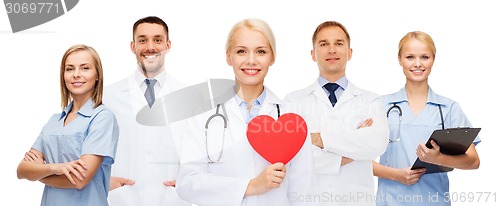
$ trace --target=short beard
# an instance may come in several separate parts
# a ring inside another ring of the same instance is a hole
[[[146,74],[158,74],[161,70],[163,66],[163,64],[153,65],[152,65],[148,67],[142,62],[138,62],[139,65],[142,70],[142,71],[145,76],[149,76]]]

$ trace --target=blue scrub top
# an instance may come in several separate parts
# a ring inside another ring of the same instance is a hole
[[[68,205],[85,206],[108,205],[107,196],[109,187],[111,166],[114,162],[119,132],[117,122],[113,113],[103,105],[93,108],[93,103],[90,98],[79,111],[77,117],[64,127],[64,122],[68,113],[73,105],[73,101],[65,108],[63,112],[52,116],[42,130],[42,131],[32,147],[37,150],[43,153],[45,162],[49,164],[62,163],[73,161],[78,159],[84,154],[90,154],[102,156],[104,157],[92,180],[81,190],[75,189],[65,189],[48,186],[46,185],[44,189],[41,206],[64,206]]]
[[[388,120],[391,140],[396,140],[398,135],[400,141],[390,142],[385,152],[380,158],[380,164],[394,168],[403,168],[412,166],[417,157],[416,150],[419,144],[426,142],[434,130],[442,129],[441,118],[438,105],[441,105],[444,119],[444,124],[445,128],[465,127],[472,127],[464,113],[457,102],[437,94],[429,87],[427,103],[425,107],[418,116],[415,116],[409,108],[407,94],[404,87],[399,92],[392,94],[382,96],[386,107],[386,111],[395,104],[401,107],[402,113],[402,118],[399,130],[399,117],[397,109],[393,108],[389,113]],[[382,178],[378,178],[377,206],[402,205],[420,205],[424,206],[435,205],[451,205],[449,198],[445,196],[449,190],[449,182],[447,173],[435,173],[433,174],[424,174],[416,184],[409,186],[403,184],[395,181]],[[479,136],[473,141],[476,146],[480,141]]]

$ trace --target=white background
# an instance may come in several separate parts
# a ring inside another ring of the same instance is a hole
[[[1,76],[0,87],[2,115],[0,156],[2,164],[0,180],[3,189],[0,198],[0,205],[39,205],[43,187],[41,183],[16,179],[16,167],[35,140],[42,127],[53,113],[60,112],[59,73],[60,59],[67,48],[78,43],[88,44],[97,50],[103,61],[106,86],[127,76],[135,69],[136,61],[129,47],[132,36],[132,25],[137,19],[151,15],[159,16],[169,24],[172,49],[166,60],[166,69],[174,76],[184,82],[194,84],[209,78],[233,78],[232,70],[225,62],[224,48],[226,36],[233,24],[245,18],[256,17],[267,21],[274,30],[277,41],[277,59],[266,79],[266,84],[282,98],[290,91],[305,87],[314,81],[318,74],[317,65],[310,59],[311,37],[316,25],[327,20],[336,20],[346,25],[352,40],[353,56],[347,67],[347,77],[358,86],[382,94],[397,92],[404,84],[405,80],[397,59],[397,45],[401,37],[409,31],[420,30],[432,35],[437,47],[437,56],[430,79],[430,85],[437,93],[458,101],[475,127],[483,127],[480,136],[483,142],[477,147],[481,160],[480,169],[473,171],[454,171],[450,173],[451,192],[475,193],[474,203],[458,203],[454,205],[497,205],[500,200],[499,180],[497,173],[499,152],[498,127],[499,108],[494,99],[498,99],[498,62],[500,45],[498,28],[499,12],[493,1],[432,1],[428,0],[412,1],[395,0],[391,1],[339,1],[335,0],[307,1],[236,1],[226,0],[206,1],[202,0],[162,1],[158,0],[110,1],[83,0],[65,15],[47,23],[13,35],[3,3],[0,7]],[[479,192],[495,192],[497,197],[496,204],[491,197],[486,203],[484,193],[478,203]]]

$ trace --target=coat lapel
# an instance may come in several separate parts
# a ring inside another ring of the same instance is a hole
[[[360,89],[350,82],[349,82],[347,87],[340,98],[338,100],[334,109],[346,103],[347,103],[355,97],[362,94],[362,92]],[[328,97],[323,89],[317,82],[318,81],[314,81],[306,90],[306,96],[312,93],[319,101],[328,106],[331,107],[331,103],[328,98]]]
[[[141,91],[140,87],[137,83],[135,79],[135,72],[133,75],[129,76],[127,84],[125,88],[124,87],[124,92],[128,92],[131,99],[130,101],[135,115],[136,114],[147,104],[147,102],[143,94]]]
[[[241,114],[240,109],[237,104],[235,99],[231,97],[224,105],[227,114],[223,115],[227,117],[228,125],[228,130],[230,133],[230,139],[231,143],[230,144],[234,143],[242,139],[241,131],[246,131],[247,126],[244,119],[243,114]],[[220,112],[224,113],[224,109]]]
[[[314,81],[306,90],[306,96],[312,93],[316,98],[317,99],[324,104],[331,107],[331,103],[328,98],[328,97],[322,87],[320,87],[319,83],[316,81]]]
[[[362,92],[360,89],[350,82],[349,82],[347,87],[338,101],[335,107],[340,106],[348,102],[357,96],[362,94]]]
[[[277,97],[271,90],[266,87],[266,97],[259,112],[259,115],[268,115],[276,119],[276,121],[278,117],[277,112],[277,106],[275,105],[280,105],[280,109],[282,110],[284,102]],[[282,113],[284,112],[280,111],[281,114],[284,114]]]

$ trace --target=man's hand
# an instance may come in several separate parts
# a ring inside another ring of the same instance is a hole
[[[312,144],[322,149],[324,148],[323,142],[321,137],[320,133],[311,133]],[[370,118],[367,118],[358,128],[358,129],[372,126],[373,122],[374,121]],[[351,160],[352,162],[352,159]]]
[[[353,160],[353,159],[346,157],[342,156],[341,165],[342,166],[343,166],[352,162]]]
[[[176,186],[176,180],[171,180],[173,181],[164,181],[163,183],[165,186],[174,187]]]
[[[358,129],[372,126],[373,122],[374,121],[370,118],[366,119],[358,128]]]
[[[323,142],[321,137],[320,133],[311,133],[312,144],[322,149],[324,148]]]
[[[117,188],[127,185],[134,185],[135,183],[135,181],[133,180],[120,177],[117,177],[111,176],[110,181],[110,186],[109,191],[111,191]]]

